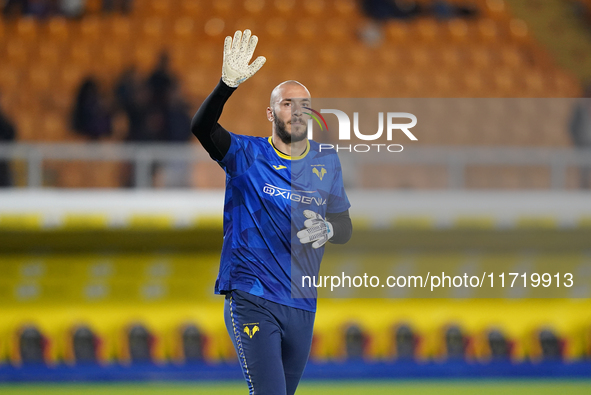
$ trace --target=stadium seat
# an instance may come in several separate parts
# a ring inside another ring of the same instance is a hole
[[[393,351],[392,353],[397,361],[415,361],[417,357],[417,347],[419,339],[414,330],[407,324],[401,324],[393,327]]]
[[[98,54],[98,58],[101,60],[103,68],[110,73],[116,74],[121,72],[125,64],[126,54],[126,49],[119,46],[117,42],[110,42],[104,42],[100,48],[100,52]]]
[[[257,35],[257,32],[261,30],[261,26],[259,24],[256,19],[250,16],[245,16],[247,17],[242,17],[235,20],[230,26],[232,27],[232,31],[240,30],[243,31],[249,28],[253,34]],[[228,32],[228,35],[231,35],[231,32]]]
[[[519,19],[511,19],[509,26],[509,30],[511,37],[514,41],[524,41],[528,36],[528,28],[526,24],[523,20]]]
[[[84,42],[80,42],[73,45],[69,48],[69,58],[76,66],[89,70],[93,62],[93,55],[91,52],[90,45]]]
[[[417,38],[421,42],[426,44],[431,43],[439,39],[440,34],[439,30],[439,24],[433,19],[422,19],[415,22],[412,26],[412,36]]]
[[[445,329],[445,334],[444,332],[445,340],[445,354],[445,359],[454,361],[458,361],[465,360],[468,355],[468,349],[469,341],[463,331],[459,326],[455,325],[451,325]]]
[[[494,52],[488,48],[483,46],[474,46],[469,53],[471,58],[470,60],[473,68],[477,70],[481,70],[491,68],[493,61]]]
[[[90,44],[98,42],[103,36],[104,32],[103,25],[103,20],[97,16],[83,18],[79,23],[79,33],[80,35],[79,39],[83,40]]]
[[[30,88],[38,92],[40,91],[42,92],[50,89],[54,82],[54,76],[51,69],[45,65],[42,65],[29,68],[28,73],[28,83]]]
[[[43,117],[42,132],[43,130],[42,140],[47,141],[51,141],[56,142],[65,140],[68,131],[67,120],[56,113],[49,113]]]
[[[499,49],[500,53],[501,64],[509,68],[516,69],[521,69],[525,67],[525,61],[524,54],[520,51],[518,47],[512,45],[510,46],[504,46]]]
[[[69,340],[71,343],[73,362],[77,365],[81,365],[96,364],[98,361],[97,351],[98,351],[99,340],[95,333],[87,326],[77,326],[71,330],[71,336]]]
[[[47,31],[48,39],[53,42],[63,43],[68,41],[70,34],[70,29],[68,21],[65,18],[55,17],[50,19],[47,23]]]
[[[62,227],[65,229],[87,229],[108,229],[108,219],[106,215],[98,214],[82,214],[70,213],[65,215],[62,221]]]
[[[450,71],[454,70],[458,70],[458,68],[462,61],[460,51],[458,47],[454,46],[446,46],[440,49],[439,54],[442,66]]]
[[[35,54],[37,60],[40,64],[45,65],[52,68],[58,67],[63,59],[63,52],[61,47],[54,42],[46,42],[40,44],[37,49],[37,54]]]
[[[6,44],[5,50],[6,52],[6,63],[18,66],[22,66],[26,64],[29,60],[29,52],[31,48],[26,42],[20,40],[14,39],[16,40],[9,40]]]
[[[269,6],[265,4],[265,0],[245,0],[243,3],[244,10],[250,15],[255,17],[258,16],[265,11],[265,8]]]
[[[487,42],[494,42],[498,40],[499,36],[499,30],[497,24],[495,20],[486,18],[487,19],[481,19],[478,23],[478,31],[479,37],[482,41]]]
[[[347,360],[353,361],[357,360],[361,360],[367,356],[369,337],[363,330],[361,327],[355,324],[348,324],[344,331],[344,336],[345,356]]]
[[[20,84],[22,73],[22,69],[21,69],[15,65],[0,64],[0,88],[3,92],[14,92]]]
[[[470,38],[469,31],[469,26],[467,22],[461,19],[453,19],[446,23],[449,36],[452,41],[462,43],[466,41]]]
[[[510,70],[504,69],[495,70],[493,79],[494,83],[494,88],[495,96],[502,97],[511,97],[511,94],[514,90],[515,83],[513,74]]]
[[[296,0],[276,0],[273,2],[275,10],[281,14],[288,15],[293,15],[292,12],[294,9],[296,5]]]
[[[214,39],[218,39],[217,42],[221,38],[225,28],[226,28],[226,23],[223,19],[215,17],[216,18],[211,18],[206,21],[204,25],[204,31],[207,38]]]
[[[133,49],[134,63],[140,72],[146,73],[153,69],[158,55],[160,50],[159,46],[154,46],[154,43],[149,40],[145,41],[139,42],[137,46]]]
[[[386,38],[390,41],[395,44],[399,44],[406,43],[407,38],[409,34],[407,24],[403,22],[393,21],[388,21],[385,26]]]
[[[418,46],[413,48],[410,48],[409,57],[411,67],[416,68],[431,68],[433,64],[433,60],[434,60],[432,51],[430,51],[428,47],[424,46]]]
[[[196,25],[194,19],[189,17],[179,18],[180,19],[175,20],[173,27],[173,40],[174,44],[178,44],[191,45],[191,43],[195,41],[196,30]]]
[[[203,8],[204,4],[208,4],[210,2],[203,2],[192,0],[180,0],[180,14],[187,17],[194,18],[198,17],[204,14]]]
[[[93,15],[94,14],[99,14],[103,9],[103,1],[101,0],[86,0],[85,3],[85,9],[86,13]]]
[[[31,17],[26,17],[22,18],[19,18],[16,23],[16,29],[17,37],[23,41],[31,43],[35,43],[38,37],[39,23],[37,20]]]
[[[238,3],[234,0],[219,0],[212,2],[213,12],[219,17],[224,19],[228,18],[232,15],[233,7]]]
[[[332,42],[331,46],[326,46],[329,48],[336,44],[349,42],[352,38],[354,34],[350,25],[347,24],[343,19],[339,18],[332,18],[325,23],[323,27],[324,31]]]
[[[167,18],[173,11],[173,7],[175,6],[177,2],[172,2],[168,0],[148,0],[149,6],[149,14],[163,18]]]
[[[160,45],[168,42],[165,29],[165,22],[163,18],[159,17],[151,17],[143,21],[141,28],[141,36],[140,40],[144,40],[151,43],[151,45]]]
[[[29,365],[43,365],[47,364],[47,352],[48,340],[40,331],[36,326],[29,325],[20,329],[17,335],[18,337],[18,359],[16,360],[17,364]]]
[[[498,20],[507,19],[507,8],[504,0],[486,0],[485,4],[485,8],[484,10],[486,15],[491,18]]]
[[[73,90],[78,87],[83,77],[86,75],[87,71],[83,69],[80,65],[67,65],[61,69],[60,84],[65,90]]]
[[[288,25],[287,21],[283,18],[272,18],[266,22],[265,27],[265,34],[266,34],[265,38],[269,38],[275,40],[281,40],[288,36],[291,32],[288,29]]]
[[[550,329],[546,328],[541,330],[537,333],[537,339],[539,343],[538,349],[538,353],[537,357],[543,361],[561,361],[564,356],[564,341],[558,337],[556,333]]]
[[[302,1],[303,5],[303,8],[308,15],[315,17],[317,17],[321,15],[325,9],[325,0],[304,0]]]
[[[110,40],[114,42],[128,42],[131,40],[132,36],[135,37],[135,34],[133,34],[133,26],[132,22],[129,18],[121,16],[114,16],[109,18],[105,33],[106,33]]]
[[[544,87],[545,82],[544,78],[541,72],[536,70],[532,70],[526,73],[525,78],[526,95],[530,97],[539,97],[544,95],[545,89],[545,85]]]
[[[344,55],[340,55],[345,58],[351,68],[357,68],[359,71],[366,68],[374,58],[374,52],[368,48],[362,45],[356,44],[358,45],[351,45],[347,47],[343,48]]]
[[[154,351],[153,347],[154,343],[154,335],[143,325],[138,323],[130,326],[125,335],[127,342],[126,352],[131,363],[148,363],[154,361]]]
[[[205,335],[196,325],[191,323],[192,324],[185,324],[179,328],[180,333],[180,337],[182,341],[181,347],[182,351],[182,360],[186,363],[190,363],[203,362],[205,358],[205,347],[207,339]]]
[[[305,18],[307,19],[300,20],[295,24],[294,29],[295,37],[293,38],[299,42],[310,42],[316,39],[317,35],[319,31],[319,24],[316,19],[312,18]]]
[[[338,13],[340,17],[347,18],[356,15],[357,9],[357,4],[355,0],[333,0],[333,9]]]

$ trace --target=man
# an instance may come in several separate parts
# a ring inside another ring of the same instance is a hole
[[[352,230],[348,210],[350,206],[343,187],[338,158],[334,151],[319,151],[319,144],[307,139],[306,107],[310,107],[310,93],[297,81],[285,81],[273,90],[267,116],[272,125],[272,136],[267,138],[248,136],[230,133],[217,123],[226,101],[237,87],[257,72],[266,60],[261,56],[248,66],[258,40],[248,29],[225,39],[222,80],[200,107],[192,122],[192,131],[210,155],[226,171],[226,192],[224,212],[224,241],[215,293],[226,295],[225,320],[228,332],[234,344],[250,393],[258,395],[294,395],[309,356],[316,305],[315,292],[292,290],[292,276],[317,273],[326,241],[343,244],[349,240]]]
[[[574,146],[578,149],[586,151],[591,148],[591,84],[584,87],[583,98],[576,102],[570,121],[569,130]],[[580,189],[589,189],[591,182],[590,178],[591,172],[591,166],[587,165],[582,165],[580,168]]]
[[[0,144],[4,143],[8,143],[14,141],[16,137],[16,132],[15,128],[13,124],[4,114],[0,106]],[[0,160],[0,188],[5,187],[11,187],[13,183],[12,175],[9,161],[4,160]],[[0,103],[2,100],[1,93],[0,95]]]

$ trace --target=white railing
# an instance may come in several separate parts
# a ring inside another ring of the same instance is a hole
[[[415,147],[406,149],[401,153],[389,153],[381,154],[340,152],[344,172],[349,187],[355,188],[362,185],[362,176],[359,170],[363,164],[372,164],[387,163],[397,165],[427,165],[445,168],[447,173],[447,188],[452,189],[461,189],[466,187],[466,169],[470,166],[536,166],[549,168],[551,189],[560,190],[565,188],[568,168],[591,169],[591,150],[579,150],[568,148],[527,148],[505,147],[501,148],[485,147]],[[41,188],[43,184],[43,163],[48,160],[97,161],[129,162],[134,164],[134,183],[136,188],[146,189],[152,187],[152,166],[156,163],[179,162],[194,163],[211,161],[208,154],[199,146],[184,144],[124,144],[102,143],[63,143],[55,144],[33,143],[0,144],[0,161],[24,161],[27,165],[27,180],[26,184],[28,188]]]

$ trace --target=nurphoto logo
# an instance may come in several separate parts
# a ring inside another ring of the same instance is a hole
[[[378,112],[378,131],[372,134],[366,134],[361,132],[359,126],[359,112],[353,112],[353,132],[355,137],[360,140],[367,141],[375,141],[382,137],[385,128],[387,141],[393,141],[394,131],[401,131],[412,141],[418,140],[414,134],[409,130],[417,125],[417,117],[411,113],[401,112],[387,112],[384,117],[384,112]],[[328,131],[327,123],[325,119],[321,114],[332,114],[336,116],[338,121],[339,129],[338,133],[339,141],[350,141],[352,137],[351,132],[351,121],[349,116],[343,111],[335,109],[321,109],[320,112],[307,107],[304,107],[311,112],[305,114],[310,116],[308,123],[308,138],[313,140],[313,122],[315,121],[320,127],[322,131]],[[379,152],[382,147],[389,152],[403,152],[403,145],[397,144],[320,144],[320,152],[323,149],[335,149],[336,151],[363,152],[369,152],[374,150]],[[403,123],[399,120],[405,120],[410,121]],[[386,128],[383,127],[386,122]]]

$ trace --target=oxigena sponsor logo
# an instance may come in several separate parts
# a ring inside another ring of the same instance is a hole
[[[282,199],[290,200],[296,202],[300,202],[304,204],[314,205],[319,206],[326,205],[326,200],[318,196],[308,196],[312,194],[317,194],[317,191],[309,191],[291,190],[279,187],[266,183],[263,187],[263,193],[277,198]]]
[[[361,152],[402,152],[404,147],[400,144],[379,144],[375,143],[345,144],[345,142],[351,142],[353,135],[356,139],[368,142],[375,141],[383,137],[385,131],[387,141],[391,142],[395,136],[404,135],[411,141],[418,141],[417,137],[410,130],[417,125],[417,117],[411,113],[401,112],[380,112],[377,114],[378,120],[378,128],[376,132],[361,131],[359,127],[359,112],[353,112],[353,123],[346,112],[336,109],[321,109],[319,112],[308,107],[303,108],[307,110],[306,115],[310,116],[307,127],[309,139],[313,139],[313,123],[316,122],[322,131],[328,131],[327,123],[322,114],[332,114],[337,117],[338,125],[338,144],[320,144],[320,152],[323,149],[335,149],[336,151]]]

